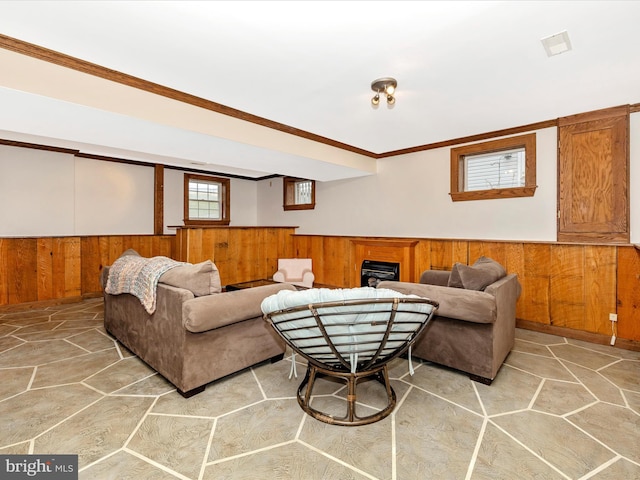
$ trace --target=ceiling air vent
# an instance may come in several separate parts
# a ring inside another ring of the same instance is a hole
[[[563,53],[568,51],[572,49],[571,44],[567,31],[562,31],[562,32],[546,37],[541,40],[546,52],[549,57]]]

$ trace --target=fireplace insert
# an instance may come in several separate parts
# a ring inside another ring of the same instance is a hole
[[[379,282],[385,280],[399,281],[400,264],[399,263],[370,260],[363,260],[361,268],[361,286],[364,287],[368,286],[372,287],[376,287]]]

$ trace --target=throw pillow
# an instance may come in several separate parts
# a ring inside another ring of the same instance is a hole
[[[463,288],[471,290],[483,290],[488,286],[506,275],[504,268],[497,262],[487,257],[482,256],[471,266],[459,264],[457,268],[457,272],[461,281]]]
[[[172,286],[189,290],[197,297],[204,296],[221,292],[221,283],[218,269],[211,260],[207,260],[197,264],[192,264],[182,265],[171,269],[166,272],[160,277],[159,281]]]
[[[447,286],[455,288],[464,288],[460,275],[459,270],[460,267],[467,267],[466,265],[456,262],[453,266],[450,274]]]
[[[128,255],[139,256],[141,255],[135,250],[130,248],[123,252],[120,256],[123,257]]]

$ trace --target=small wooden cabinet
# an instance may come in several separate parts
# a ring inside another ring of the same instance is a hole
[[[629,105],[565,117],[559,119],[558,190],[558,242],[570,242],[629,243]]]

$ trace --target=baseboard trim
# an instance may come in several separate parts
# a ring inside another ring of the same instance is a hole
[[[520,319],[516,319],[516,327],[518,328],[556,335],[596,344],[606,345],[610,345],[611,336],[556,326],[539,323]],[[622,349],[636,351],[640,351],[640,342],[632,340],[617,337],[614,347]]]

